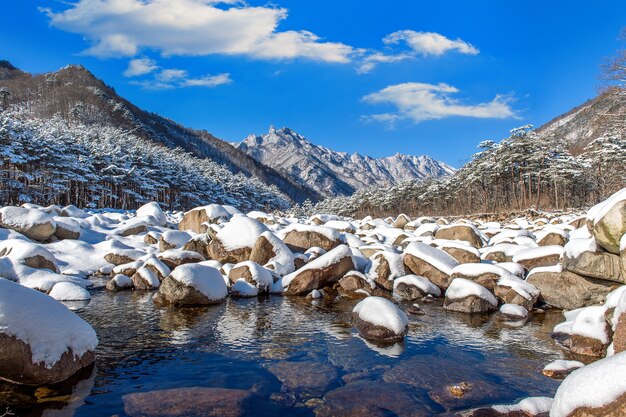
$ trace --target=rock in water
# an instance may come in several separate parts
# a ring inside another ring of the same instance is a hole
[[[209,266],[198,264],[186,264],[176,268],[169,276],[164,279],[155,298],[155,302],[159,304],[190,305],[203,305],[218,304],[227,296],[228,290],[219,270]]]
[[[539,272],[531,274],[528,278],[526,282],[535,285],[540,291],[540,299],[550,306],[569,310],[596,304],[602,303],[607,294],[611,291],[612,284],[609,282],[581,276],[567,271],[561,272]]]
[[[498,304],[496,298],[484,287],[469,280],[462,278],[456,278],[451,283],[445,294],[444,308],[448,310],[469,313],[484,313],[494,311]]]
[[[50,297],[0,277],[0,378],[16,383],[32,385],[51,384],[65,380],[83,368],[92,364],[95,359],[95,349],[99,341],[92,327],[62,304]]]
[[[301,295],[308,294],[311,290],[325,287],[336,282],[348,272],[354,269],[354,264],[352,258],[352,253],[349,247],[345,245],[341,245],[312,261],[300,269],[290,274],[283,277],[282,284],[285,289],[285,293],[291,295]]]
[[[550,417],[614,417],[626,415],[626,370],[626,351],[593,363],[571,373],[560,385],[555,395],[553,405],[550,411]]]
[[[129,394],[122,397],[125,413],[132,417],[238,417],[243,415],[242,402],[250,396],[250,391],[235,389],[192,387],[190,388],[180,388],[139,393]]]
[[[268,370],[278,378],[283,385],[284,390],[292,391],[301,396],[319,396],[323,394],[331,383],[338,377],[337,370],[332,366],[327,364],[316,362],[303,362],[283,361],[269,367]]]
[[[353,322],[359,333],[365,339],[383,342],[394,342],[403,340],[408,331],[408,318],[405,313],[401,310],[392,302],[384,298],[371,296],[364,299],[355,306],[353,310]]]

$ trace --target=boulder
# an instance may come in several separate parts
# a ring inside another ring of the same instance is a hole
[[[273,270],[280,275],[285,275],[291,273],[296,269],[294,263],[295,259],[294,255],[284,242],[275,235],[269,231],[261,234],[256,241],[250,253],[249,260],[253,261],[261,265],[266,265],[270,264]]]
[[[62,217],[56,216],[54,220],[57,226],[54,234],[57,238],[61,240],[66,239],[79,239],[81,230],[80,225],[77,221],[71,218],[66,217]]]
[[[613,312],[612,318],[613,342],[614,353],[618,353],[626,351],[626,292],[623,292],[617,303],[617,305]]]
[[[466,245],[456,245],[454,246],[440,246],[439,248],[450,255],[455,259],[461,264],[470,263],[481,263],[480,253],[474,248],[469,246],[463,247]]]
[[[339,281],[339,293],[343,296],[354,298],[364,298],[370,296],[370,295],[375,296],[389,297],[389,293],[377,286],[375,282],[359,271],[354,270],[345,274]]]
[[[205,305],[218,304],[222,302],[228,294],[228,290],[223,278],[219,270],[209,266],[198,264],[186,264],[175,269],[169,276],[164,279],[154,300],[158,304],[165,305],[169,304],[182,306],[193,305]]]
[[[270,231],[267,227],[258,221],[243,215],[235,215],[223,228],[218,231],[207,247],[207,254],[210,259],[216,260],[222,263],[237,263],[249,260],[252,249],[259,237],[265,232]]]
[[[115,292],[128,289],[132,289],[133,285],[131,278],[125,275],[118,274],[106,283],[106,288],[107,290]]]
[[[131,417],[173,417],[177,416],[202,417],[239,417],[244,415],[243,403],[252,394],[248,390],[201,387],[186,387],[123,395],[122,399],[124,403],[124,412]]]
[[[354,265],[350,248],[346,245],[341,245],[307,264],[303,267],[290,274],[283,277],[282,284],[285,289],[285,294],[292,295],[304,295],[313,290],[329,286],[336,282],[348,272],[354,269]]]
[[[162,210],[158,203],[154,202],[149,202],[136,210],[136,217],[141,218],[147,221],[154,226],[159,226],[163,227],[167,225],[167,218],[165,214]]]
[[[550,266],[559,264],[564,252],[564,247],[556,245],[552,245],[550,246],[545,246],[520,250],[514,254],[512,260],[517,263],[523,266],[527,271],[537,267]]]
[[[404,229],[405,227],[411,220],[408,216],[404,214],[400,214],[395,220],[393,223],[393,227],[401,229]]]
[[[143,241],[148,245],[153,245],[158,243],[160,235],[156,233],[151,231],[152,232],[148,232],[144,237]]]
[[[134,290],[154,290],[158,289],[161,283],[157,275],[150,269],[144,267],[140,267],[132,276],[131,279],[133,286]]]
[[[443,251],[420,242],[412,242],[407,247],[403,255],[404,264],[407,270],[418,276],[422,276],[427,278],[436,285],[443,289],[447,288],[449,284],[449,279],[453,269],[460,264],[455,259]]]
[[[606,318],[607,308],[604,306],[591,306],[582,309],[574,316],[571,328],[571,336],[569,349],[574,353],[585,356],[600,357],[604,357],[606,353],[607,348],[611,341],[610,329],[607,324]]]
[[[506,304],[512,304],[521,306],[530,312],[540,296],[540,291],[536,286],[513,275],[510,276],[505,276],[498,281],[494,289],[494,294]]]
[[[599,205],[589,210],[588,216],[589,224],[591,227],[591,232],[597,243],[610,253],[619,254],[620,246],[620,240],[626,232],[626,188],[623,188]]]
[[[44,246],[24,240],[18,239],[9,239],[4,241],[0,241],[0,257],[6,257],[17,263],[29,266],[29,267],[39,269],[47,269],[59,273],[57,261],[53,254],[47,250]]]
[[[9,206],[0,208],[0,226],[20,233],[33,240],[44,241],[49,239],[56,232],[56,223],[52,216],[41,210]]]
[[[386,251],[381,251],[371,257],[371,262],[366,271],[366,275],[371,279],[375,281],[378,286],[388,291],[393,291],[393,280],[398,277],[405,275],[405,269],[402,255],[394,252]]]
[[[202,255],[196,252],[192,251],[188,251],[180,249],[171,249],[163,252],[158,255],[158,259],[165,264],[168,268],[173,269],[181,265],[192,263],[196,263],[204,261],[206,258]]]
[[[125,237],[132,236],[148,232],[148,225],[146,221],[142,219],[134,218],[124,222],[119,226],[113,230],[113,234]]]
[[[494,291],[496,285],[499,280],[504,277],[509,277],[513,275],[507,270],[497,265],[484,263],[470,263],[466,264],[460,264],[453,269],[449,279],[462,278],[475,282],[491,291]]]
[[[606,296],[611,290],[612,286],[610,282],[581,276],[568,271],[561,272],[537,272],[530,275],[526,281],[539,289],[541,295],[538,299],[555,308],[565,309],[570,310],[592,305],[603,303]]]
[[[186,251],[192,251],[200,254],[207,257],[207,250],[209,243],[209,237],[205,234],[199,234],[192,238],[182,246],[182,249]]]
[[[380,342],[391,343],[401,341],[408,332],[408,318],[405,313],[401,310],[392,302],[384,298],[371,296],[366,298],[360,302],[354,307],[352,315],[353,323],[362,337],[369,340]]]
[[[342,243],[341,236],[337,230],[329,227],[294,224],[281,231],[279,236],[291,251],[303,253],[313,247],[320,247],[327,251],[337,247]]]
[[[458,240],[466,242],[475,248],[482,248],[483,242],[479,231],[475,226],[467,224],[455,224],[448,226],[443,226],[436,230],[434,235],[436,239]]]
[[[146,253],[138,250],[132,249],[123,249],[115,248],[105,255],[104,257],[106,261],[116,266],[125,264],[136,261],[140,258],[146,255]]]
[[[258,292],[263,293],[267,293],[274,282],[273,277],[271,272],[257,263],[252,261],[246,261],[235,265],[230,270],[228,274],[229,279],[234,285],[238,280],[242,279],[253,286],[257,288]]]
[[[217,204],[212,204],[205,206],[195,208],[185,213],[181,221],[178,226],[180,230],[190,230],[195,233],[205,233],[208,228],[207,224],[213,224],[229,220],[232,216],[230,212],[223,207]]]
[[[622,283],[626,283],[626,260],[617,255],[602,251],[585,251],[572,258],[566,253],[563,259],[563,268],[571,272],[584,276]]]
[[[553,379],[562,380],[572,372],[577,369],[581,368],[585,366],[582,362],[571,360],[557,360],[545,366],[541,372],[546,376]]]
[[[159,238],[159,250],[162,252],[172,249],[182,249],[185,244],[190,241],[191,237],[188,232],[172,230],[166,230]],[[204,256],[204,252],[198,252],[200,253]]]
[[[429,295],[436,297],[441,296],[441,290],[426,278],[414,275],[408,275],[397,278],[393,282],[393,296],[399,299],[409,301],[413,301]]]
[[[62,304],[48,296],[0,277],[0,379],[20,384],[35,385],[53,384],[67,379],[83,368],[92,364],[95,359],[95,349],[99,341],[92,327]]]
[[[498,303],[495,297],[484,287],[472,281],[462,278],[457,278],[452,281],[445,294],[445,298],[443,307],[448,310],[466,313],[486,313],[496,310]]]

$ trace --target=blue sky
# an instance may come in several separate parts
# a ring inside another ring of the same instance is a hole
[[[135,104],[194,128],[205,129],[224,140],[239,141],[250,133],[264,133],[270,124],[292,128],[314,142],[337,150],[379,157],[396,153],[427,154],[458,167],[469,158],[480,140],[504,138],[510,128],[529,123],[538,126],[597,94],[600,63],[623,45],[618,39],[619,30],[626,25],[626,1],[444,1],[392,0],[367,3],[361,0],[276,0],[272,3],[251,0],[247,2],[204,0],[114,0],[24,1],[3,2],[4,18],[0,30],[0,57],[27,71],[36,73],[53,71],[69,63],[81,63]]]

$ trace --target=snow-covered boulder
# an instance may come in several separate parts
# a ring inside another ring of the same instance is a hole
[[[455,278],[445,292],[444,308],[448,310],[469,313],[484,313],[493,311],[497,308],[498,302],[492,293],[484,287],[472,281],[462,278]]]
[[[146,255],[146,253],[142,251],[134,249],[129,248],[126,246],[124,247],[116,247],[111,249],[104,257],[105,260],[110,263],[117,266],[125,264],[136,261],[140,258]]]
[[[133,285],[131,278],[125,275],[117,274],[112,279],[108,281],[106,285],[106,289],[110,291],[119,291],[128,289],[132,289]]]
[[[175,269],[169,276],[164,279],[154,300],[157,304],[190,305],[207,305],[220,303],[228,295],[228,290],[225,282],[219,270],[206,265],[196,264],[186,264]]]
[[[278,235],[293,252],[298,252],[302,253],[313,247],[320,247],[327,251],[336,247],[342,243],[342,239],[340,234],[336,229],[329,227],[297,224],[293,224],[282,230]]]
[[[157,258],[152,256],[145,260],[142,266],[150,270],[156,274],[157,278],[161,281],[167,276],[171,273],[170,268],[164,263]]]
[[[380,251],[370,258],[371,262],[366,270],[366,275],[377,283],[381,287],[388,291],[393,291],[394,279],[395,279],[406,274],[402,255],[391,251]]]
[[[342,296],[353,298],[362,298],[370,296],[379,296],[388,297],[389,295],[386,291],[378,287],[374,281],[359,271],[353,270],[345,274],[339,281],[339,291]]]
[[[557,390],[550,413],[550,417],[614,417],[626,415],[626,370],[626,351],[590,364],[575,371],[565,378]]]
[[[367,297],[356,305],[353,310],[353,323],[362,337],[366,339],[382,342],[395,342],[403,340],[408,331],[408,318],[405,313],[396,306],[393,302],[381,297]]]
[[[57,238],[61,240],[66,239],[77,239],[80,237],[81,231],[80,223],[76,220],[69,217],[65,217],[55,216],[54,220],[56,224],[56,229],[54,234]]]
[[[280,275],[285,275],[294,272],[295,268],[295,259],[294,255],[284,242],[271,232],[267,231],[261,234],[256,241],[250,253],[249,260],[257,263],[261,265],[267,265]]]
[[[467,264],[461,264],[455,267],[452,271],[450,278],[452,280],[456,278],[464,278],[475,282],[491,291],[493,291],[498,281],[502,278],[513,276],[509,271],[495,264],[479,263],[469,263]]]
[[[225,226],[216,233],[215,237],[209,244],[207,248],[207,253],[210,259],[217,260],[223,263],[238,263],[249,259],[253,247],[260,235],[270,230],[265,225],[258,221],[243,215],[235,215]]]
[[[540,292],[539,300],[555,308],[567,309],[570,310],[592,305],[601,304],[604,300],[606,296],[611,290],[612,285],[610,282],[581,276],[568,271],[548,271],[544,272],[540,271],[532,273],[527,279],[526,282],[531,284],[538,288]]]
[[[528,397],[514,404],[507,404],[495,405],[488,407],[482,407],[458,413],[450,413],[455,417],[547,417],[553,402],[552,398],[548,397]]]
[[[181,249],[191,239],[191,235],[184,231],[168,230],[160,235],[159,240],[159,249],[161,252],[172,249]]]
[[[430,282],[427,278],[415,275],[406,275],[401,277],[400,277],[393,281],[393,293],[394,297],[404,300],[411,301],[430,295],[438,298],[441,294],[439,287]]]
[[[148,223],[144,220],[140,218],[133,218],[123,222],[117,227],[113,230],[113,234],[124,237],[132,236],[148,232]]]
[[[537,301],[540,294],[539,289],[530,283],[521,279],[511,273],[509,276],[503,276],[497,283],[494,289],[494,294],[506,304],[512,304],[521,306],[530,311]]]
[[[41,210],[9,206],[0,208],[0,226],[20,233],[33,240],[44,241],[50,238],[56,232],[56,223],[51,215]]]
[[[235,281],[231,288],[231,294],[236,297],[255,297],[259,294],[259,290],[257,286],[249,282],[242,278]]]
[[[142,219],[151,225],[156,226],[160,226],[162,227],[167,225],[167,218],[165,214],[162,210],[158,203],[154,202],[149,202],[136,210],[136,217]]]
[[[475,248],[481,248],[483,245],[483,241],[479,230],[475,226],[468,224],[456,224],[452,225],[440,227],[435,233],[435,239],[459,240],[467,243]]]
[[[581,309],[579,313],[574,317],[571,329],[571,343],[570,350],[575,353],[587,356],[601,357],[605,355],[607,348],[611,341],[609,335],[610,328],[608,326],[606,319],[607,308],[604,306],[589,306]]]
[[[211,204],[209,205],[195,208],[185,213],[183,218],[179,225],[179,230],[190,230],[195,233],[206,233],[209,224],[214,224],[229,220],[233,215],[223,206],[216,204]]]
[[[194,236],[185,243],[182,247],[183,250],[196,252],[204,256],[207,256],[207,248],[209,244],[210,240],[209,236],[206,234],[199,234]]]
[[[492,261],[500,263],[505,262],[510,262],[513,260],[513,256],[518,252],[526,248],[517,244],[511,243],[496,243],[484,249],[481,256],[485,260]]]
[[[424,276],[440,288],[445,289],[449,286],[449,278],[453,269],[460,264],[452,256],[441,250],[420,242],[412,242],[407,247],[403,255],[403,260],[407,270],[418,276]]]
[[[354,269],[354,265],[350,248],[346,245],[341,245],[314,260],[292,273],[283,277],[281,281],[287,295],[304,295],[315,289],[323,288],[336,282],[348,272]]]
[[[503,317],[509,319],[515,320],[524,319],[528,316],[528,311],[525,307],[515,304],[503,304],[499,310],[499,314]]]
[[[581,368],[585,366],[582,362],[573,360],[557,360],[550,363],[543,368],[542,374],[550,378],[555,379],[562,380],[568,375],[575,370]]]
[[[564,252],[564,247],[556,245],[552,245],[550,246],[546,246],[524,249],[517,252],[513,256],[512,261],[518,263],[523,266],[526,270],[530,270],[536,267],[556,265],[559,264]]]
[[[553,227],[547,227],[538,232],[535,233],[536,241],[539,246],[544,246],[555,245],[564,246],[568,241],[569,235],[564,229],[557,227],[551,226]]]
[[[40,244],[19,239],[8,239],[10,240],[0,241],[0,257],[5,257],[10,259],[14,262],[38,269],[48,269],[54,272],[59,273],[59,268],[56,259],[53,254]]]
[[[460,264],[471,263],[479,263],[481,260],[481,255],[479,251],[472,246],[461,241],[454,241],[439,239],[435,239],[432,243],[436,245],[436,247],[444,251],[457,260]]]
[[[620,240],[626,232],[626,188],[623,189],[614,194],[606,200],[590,209],[587,216],[588,225],[593,236],[599,245],[609,252],[615,254],[619,254],[620,246]]]
[[[253,286],[257,288],[258,292],[262,293],[266,293],[274,282],[272,274],[270,271],[257,263],[252,261],[245,261],[235,265],[229,272],[228,276],[231,282],[235,284],[241,279]]]
[[[396,219],[394,221],[392,225],[395,228],[404,229],[407,224],[411,221],[410,217],[405,214],[401,213],[403,214],[398,215]]]
[[[203,255],[193,251],[189,251],[180,249],[171,249],[163,252],[159,254],[157,258],[171,269],[173,269],[181,265],[191,263],[195,263],[203,261],[206,259]]]
[[[161,283],[156,273],[152,270],[145,267],[141,267],[132,275],[131,279],[133,286],[134,290],[144,290],[149,291],[158,289]]]
[[[98,340],[94,331],[90,325],[53,298],[0,277],[0,378],[22,384],[34,385],[51,384],[65,380],[83,368],[93,363],[95,359],[95,350]]]
[[[82,286],[76,284],[71,282],[58,282],[53,286],[48,295],[58,301],[83,301],[90,300],[91,296],[88,290]]]
[[[626,351],[626,290],[626,286],[620,287],[623,291],[619,291],[621,294],[614,306],[610,306],[608,298],[606,304],[607,308],[614,308],[611,321],[613,333],[613,346],[615,354]]]
[[[585,276],[611,281],[622,283],[626,283],[626,261],[619,256],[605,251],[600,248],[597,250],[585,250],[578,253],[574,256],[572,256],[566,251],[563,261],[563,268],[574,273]]]

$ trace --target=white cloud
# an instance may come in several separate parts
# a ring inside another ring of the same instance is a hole
[[[233,83],[229,73],[213,75],[208,74],[197,78],[189,77],[188,71],[179,69],[163,69],[154,75],[153,79],[145,80],[137,80],[130,82],[134,85],[137,85],[147,89],[156,90],[172,89],[182,87],[204,87],[211,88],[226,84]]]
[[[216,75],[207,75],[203,77],[187,79],[182,82],[181,85],[187,87],[199,86],[206,87],[215,87],[221,85],[232,83],[232,79],[230,78],[230,74],[226,73]]]
[[[147,58],[138,58],[136,59],[132,59],[129,63],[128,68],[124,71],[123,75],[127,77],[134,77],[149,74],[158,69],[156,62],[151,59]]]
[[[363,120],[385,122],[392,124],[400,120],[409,120],[415,123],[419,123],[427,120],[440,119],[455,116],[482,118],[504,119],[517,117],[515,112],[510,105],[512,100],[511,96],[497,95],[492,101],[473,105],[464,104],[458,100],[450,97],[451,94],[459,93],[458,89],[445,83],[433,84],[410,82],[401,84],[392,85],[363,97],[363,101],[372,104],[392,104],[397,110],[393,112],[363,116]]]
[[[415,53],[423,55],[430,55],[439,56],[451,51],[456,51],[463,54],[476,55],[480,52],[476,47],[460,39],[452,40],[438,33],[430,32],[418,32],[410,30],[401,30],[387,36],[382,40],[386,44],[397,44],[404,41]]]
[[[214,54],[241,55],[266,59],[306,58],[319,61],[343,63],[350,62],[351,56],[355,51],[353,47],[340,43],[323,41],[315,34],[304,31],[277,31],[278,24],[288,16],[285,8],[253,7],[231,0],[224,1],[206,0],[80,0],[69,4],[69,8],[59,12],[44,9],[50,19],[51,25],[59,29],[80,34],[87,38],[91,45],[84,53],[101,57],[134,56],[144,49],[159,50],[164,56],[177,55],[209,55]]]

